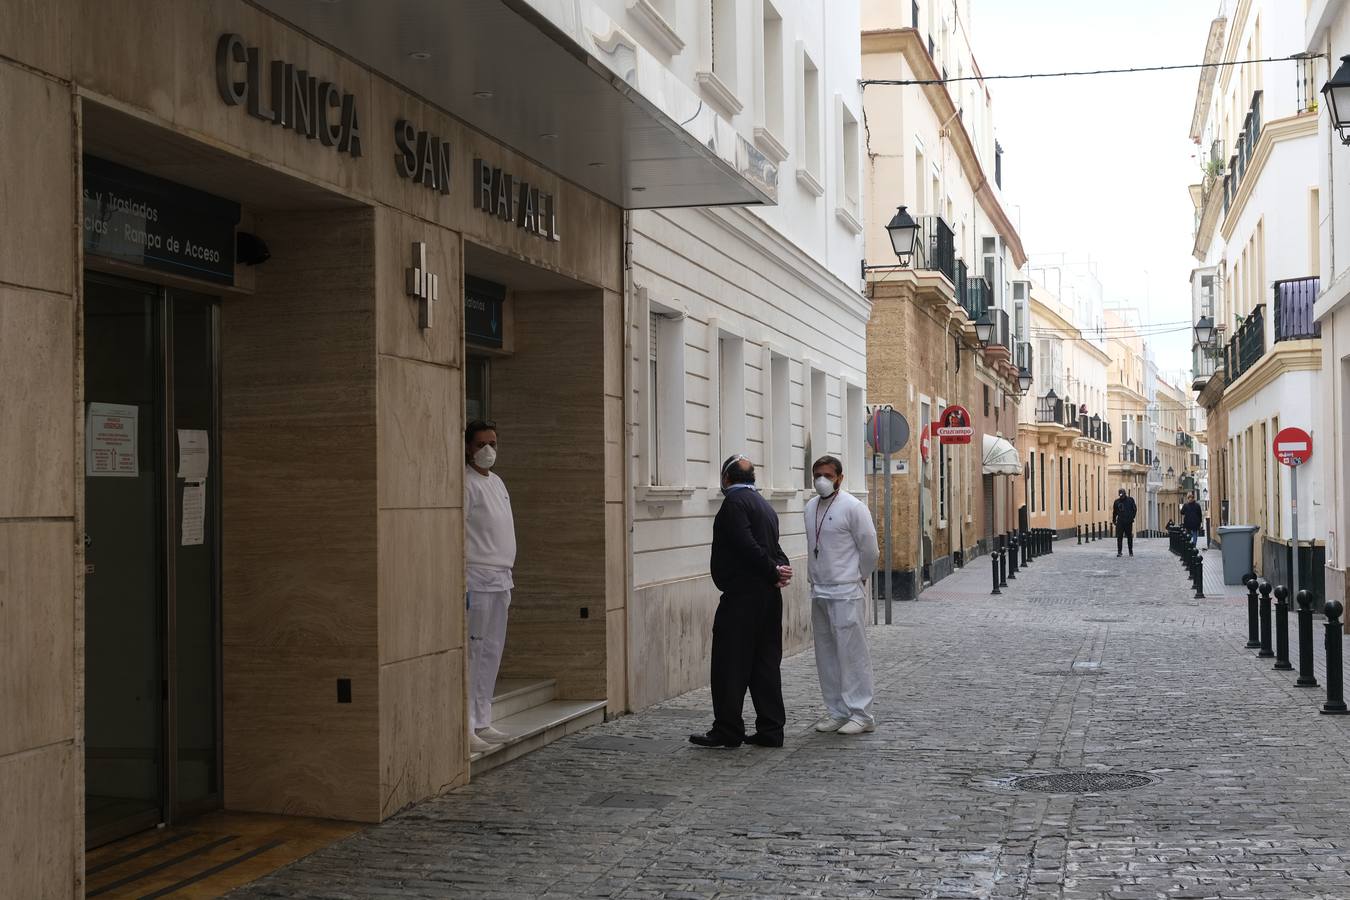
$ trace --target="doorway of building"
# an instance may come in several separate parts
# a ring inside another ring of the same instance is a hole
[[[220,805],[219,542],[218,304],[215,298],[86,272],[84,333],[85,465],[85,626],[86,842],[90,847]]]

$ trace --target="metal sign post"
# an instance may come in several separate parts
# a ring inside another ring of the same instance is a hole
[[[1291,596],[1297,599],[1299,588],[1299,559],[1297,474],[1299,467],[1311,458],[1313,447],[1312,438],[1307,431],[1294,427],[1285,427],[1274,436],[1273,451],[1277,461],[1291,469],[1291,522],[1293,551],[1291,568],[1292,590]]]
[[[891,466],[891,455],[903,449],[909,440],[909,426],[904,417],[889,406],[876,409],[867,423],[867,431],[874,453],[882,456],[882,475],[884,479],[884,511],[883,534],[885,567],[883,571],[883,595],[885,607],[884,623],[892,624],[893,541],[892,534],[892,502],[893,490]],[[874,608],[874,621],[877,616]]]

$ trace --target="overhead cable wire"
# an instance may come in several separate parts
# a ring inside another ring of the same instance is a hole
[[[1227,67],[1269,62],[1299,61],[1326,57],[1323,53],[1300,53],[1282,57],[1272,57],[1227,61],[1085,70],[997,75],[976,75],[929,79],[864,79],[859,81],[860,87],[877,86],[941,85],[965,81],[1016,80],[1120,74],[1130,74],[1150,72]]]

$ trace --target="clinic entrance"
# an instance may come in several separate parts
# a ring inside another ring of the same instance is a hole
[[[86,271],[84,328],[85,506],[85,687],[86,843],[89,847],[221,806],[220,598],[218,302],[209,296]]]

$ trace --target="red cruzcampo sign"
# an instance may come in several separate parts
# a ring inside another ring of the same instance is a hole
[[[940,416],[936,432],[941,444],[970,444],[974,433],[969,413],[965,408],[959,405],[952,405],[943,410]]]
[[[1310,434],[1304,430],[1296,427],[1287,427],[1280,430],[1276,435],[1273,442],[1273,452],[1278,462],[1287,466],[1298,466],[1308,462],[1312,454],[1312,440]]]

